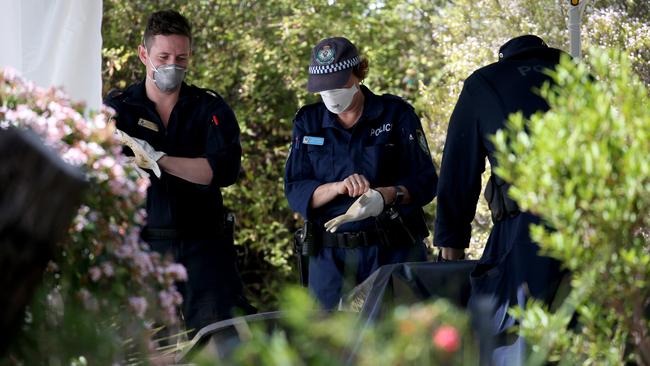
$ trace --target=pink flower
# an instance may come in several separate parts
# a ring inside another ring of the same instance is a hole
[[[176,263],[172,263],[165,268],[165,273],[171,277],[174,281],[186,281],[187,279],[187,273],[185,268],[183,265]]]
[[[172,291],[160,291],[159,294],[159,299],[160,303],[163,308],[169,308],[174,306],[174,298],[171,292]]]
[[[110,263],[106,262],[105,262],[101,264],[102,271],[105,276],[108,277],[112,277],[114,273],[114,271],[113,267]]]
[[[458,350],[460,346],[460,337],[456,328],[448,325],[441,325],[434,333],[432,339],[434,346],[446,352],[450,353],[454,352]]]
[[[119,246],[117,250],[114,253],[116,257],[122,259],[131,257],[133,255],[134,251],[133,247],[127,244],[126,244]]]
[[[19,76],[17,70],[11,67],[7,66],[3,66],[2,70],[3,72],[3,78],[10,82],[17,78]]]
[[[148,304],[145,298],[141,297],[137,296],[139,297],[130,297],[128,300],[130,306],[138,317],[144,317]]]
[[[97,310],[99,305],[98,301],[97,300],[87,289],[83,288],[78,291],[77,295],[78,297],[81,301],[84,307],[89,310]]]
[[[154,266],[149,255],[145,252],[140,251],[135,253],[134,253],[133,257],[135,266],[139,269],[142,276],[145,276],[154,271]]]
[[[88,161],[88,156],[81,151],[80,149],[74,147],[72,148],[71,148],[62,155],[62,159],[68,163],[74,165],[78,166],[84,164]]]
[[[176,306],[181,305],[183,301],[182,297],[173,285],[172,287],[167,290],[159,291],[159,299],[162,307],[167,308]]]
[[[90,268],[88,272],[91,280],[94,282],[96,282],[100,279],[102,274],[102,270],[98,267],[94,266]]]

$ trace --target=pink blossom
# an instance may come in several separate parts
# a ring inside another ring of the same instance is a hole
[[[77,294],[83,305],[86,309],[94,311],[98,309],[99,305],[99,304],[96,298],[85,288],[81,288],[78,292]]]
[[[174,281],[186,281],[187,279],[187,273],[185,268],[182,264],[176,263],[172,263],[165,268],[165,273],[171,277]]]
[[[84,153],[78,148],[73,147],[68,150],[62,155],[62,159],[68,163],[77,166],[85,164],[88,160],[88,156]]]
[[[105,262],[101,264],[101,268],[103,273],[106,277],[112,277],[114,274],[114,270],[112,265],[109,262]]]
[[[102,113],[98,113],[93,117],[92,122],[95,128],[100,129],[105,129],[107,126],[106,120],[107,122],[106,114]]]
[[[109,184],[110,189],[113,194],[119,197],[123,197],[128,195],[129,191],[128,186],[116,179],[111,179],[108,184]]]
[[[150,257],[147,253],[141,251],[137,251],[133,256],[135,266],[139,269],[142,276],[145,276],[150,273],[154,271],[154,267]]]
[[[148,304],[145,298],[143,297],[138,296],[136,297],[129,297],[128,301],[130,306],[138,317],[144,317]]]
[[[460,337],[458,331],[454,327],[447,325],[441,325],[434,333],[432,339],[434,346],[446,352],[450,353],[454,352],[458,350],[460,346]]]
[[[87,119],[81,112],[82,106],[71,102],[62,90],[54,88],[42,89],[18,76],[14,69],[0,69],[0,101],[11,95],[15,103],[0,105],[0,128],[16,127],[31,129],[67,163],[83,168],[90,179],[98,183],[91,186],[85,202],[78,211],[69,232],[69,237],[62,244],[68,252],[86,252],[88,255],[71,256],[69,262],[59,263],[60,269],[52,265],[46,275],[51,276],[53,271],[63,272],[88,267],[86,275],[91,283],[99,282],[104,278],[114,278],[119,273],[130,273],[134,278],[129,283],[129,293],[122,300],[133,308],[135,314],[142,316],[146,313],[162,315],[170,322],[176,321],[176,306],[182,303],[182,298],[173,285],[173,281],[187,278],[186,270],[180,265],[174,265],[156,253],[151,253],[148,246],[139,239],[139,227],[146,222],[144,211],[138,207],[144,202],[149,184],[148,179],[137,179],[132,169],[124,169],[125,156],[121,153],[121,146],[112,139],[114,126],[109,120],[114,111],[104,107]],[[86,309],[110,313],[113,309],[109,300],[115,295],[110,282],[106,281],[102,286],[74,289]],[[147,304],[146,299],[151,293],[159,295],[162,304]],[[95,265],[95,260],[99,255],[102,259],[101,264]]]
[[[100,145],[95,142],[89,142],[87,145],[88,151],[95,155],[102,156],[106,154],[106,152]]]
[[[6,80],[10,82],[17,78],[18,76],[18,71],[15,69],[11,67],[7,66],[3,66],[2,70],[3,72],[3,78]]]
[[[93,282],[96,282],[101,278],[102,272],[100,268],[96,266],[92,266],[88,271],[90,278]]]
[[[118,249],[114,252],[116,256],[117,257],[121,259],[129,258],[133,255],[134,251],[133,247],[125,244],[118,247]]]
[[[125,172],[122,166],[114,160],[113,161],[113,165],[111,166],[111,170],[113,177],[112,181],[113,180],[120,183],[120,184],[124,185]]]
[[[143,209],[138,209],[135,213],[134,218],[137,224],[143,225],[146,219],[146,211]]]
[[[159,299],[160,303],[163,308],[169,308],[175,306],[174,301],[173,292],[164,290],[159,292]]]

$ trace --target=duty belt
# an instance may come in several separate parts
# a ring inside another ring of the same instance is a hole
[[[322,233],[322,246],[325,247],[352,248],[363,247],[375,245],[380,245],[382,241],[380,233],[376,230],[368,230],[366,231],[338,233],[331,233],[326,231]]]
[[[180,234],[177,229],[156,228],[152,228],[146,227],[142,229],[141,237],[146,241],[155,240],[174,240],[180,238]]]

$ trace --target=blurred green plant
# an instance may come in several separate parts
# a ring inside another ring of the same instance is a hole
[[[550,72],[557,86],[545,85],[540,94],[547,99],[551,108],[546,114],[534,114],[527,122],[520,114],[511,116],[508,130],[499,131],[494,138],[499,166],[496,171],[504,179],[513,183],[510,194],[522,207],[542,217],[545,224],[531,227],[531,236],[540,246],[543,253],[558,259],[572,272],[570,294],[557,311],[549,311],[537,303],[513,312],[521,319],[521,332],[533,345],[532,365],[544,363],[547,359],[564,365],[587,364],[623,364],[630,361],[643,365],[650,364],[650,194],[650,115],[648,90],[634,70],[631,58],[622,52],[595,50],[589,54],[590,63],[577,63],[565,58],[556,70]],[[570,324],[575,312],[577,324]]]
[[[218,364],[235,365],[332,365],[346,364],[374,366],[413,365],[474,365],[478,363],[477,346],[470,330],[467,314],[443,300],[427,304],[420,304],[409,307],[399,306],[384,319],[369,326],[363,325],[357,313],[347,312],[324,313],[320,311],[311,296],[303,288],[291,287],[282,292],[281,309],[286,310],[278,328],[272,332],[254,325],[245,331],[244,341],[228,360],[220,360]],[[217,365],[216,357],[207,346],[205,350],[191,361],[200,366]]]

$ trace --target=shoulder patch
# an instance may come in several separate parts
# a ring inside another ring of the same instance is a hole
[[[385,98],[405,102],[405,100],[401,97],[396,95],[385,93],[387,94],[382,94],[382,97]]]
[[[404,106],[408,106],[410,109],[414,109],[414,108],[408,101],[401,97],[396,95],[385,93],[387,94],[382,94],[382,98],[385,100],[399,104]]]
[[[320,103],[311,103],[313,104],[308,104],[301,107],[296,113],[294,117],[294,119],[296,119],[303,116],[305,113],[309,113],[317,110]]]
[[[418,143],[423,152],[429,155],[430,156],[431,155],[428,146],[426,139],[426,138],[423,131],[417,128],[416,132]]]
[[[211,89],[204,88],[203,91],[210,95],[214,97],[221,98],[221,96],[215,91]]]
[[[124,91],[124,89],[112,89],[108,92],[107,97],[108,98],[113,99],[118,98],[123,95]]]

